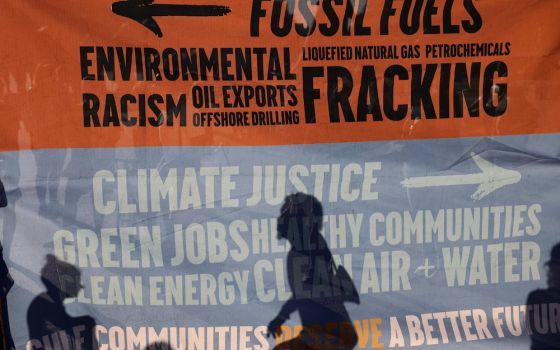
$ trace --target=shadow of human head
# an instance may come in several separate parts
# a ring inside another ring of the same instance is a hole
[[[546,262],[545,266],[547,267],[547,283],[550,288],[560,289],[560,242],[552,248],[551,253],[550,260]]]
[[[174,350],[168,343],[164,342],[156,342],[147,346],[144,350]]]
[[[547,279],[548,289],[536,289],[530,293],[527,299],[526,314],[526,323],[531,339],[531,350],[539,350],[560,349],[560,334],[556,328],[560,319],[560,243],[557,243],[551,250],[550,258],[545,264],[547,271]]]
[[[79,292],[83,287],[81,281],[81,272],[76,266],[60,260],[53,255],[51,254],[46,256],[46,262],[41,271],[41,279],[47,289],[48,294],[57,299],[63,300],[67,298],[73,298],[77,296]]]
[[[320,202],[314,196],[302,193],[296,193],[286,197],[284,203],[281,208],[277,224],[278,239],[287,239],[295,250],[308,250],[311,243],[316,243],[320,238],[320,231],[322,230],[323,216],[323,208]]]

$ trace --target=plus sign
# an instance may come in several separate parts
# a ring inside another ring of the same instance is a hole
[[[429,274],[430,270],[434,270],[435,268],[435,266],[429,264],[429,258],[425,258],[424,263],[424,265],[419,266],[415,271],[415,273],[422,272],[420,271],[424,271],[424,276],[427,278],[431,277],[434,274]]]

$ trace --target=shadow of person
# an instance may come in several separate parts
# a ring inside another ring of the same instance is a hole
[[[98,349],[96,338],[94,334],[95,321],[91,316],[72,317],[66,311],[63,303],[64,299],[76,297],[83,286],[81,282],[81,271],[73,265],[57,259],[53,254],[46,257],[46,262],[41,271],[41,279],[47,290],[34,298],[29,307],[27,314],[27,321],[31,345],[37,348],[70,349]]]
[[[155,342],[157,343],[153,343],[147,346],[144,350],[174,350],[168,343],[162,342]]]
[[[550,259],[546,264],[547,270],[547,278],[548,288],[535,290],[530,293],[527,300],[526,323],[531,339],[531,350],[549,350],[560,349],[560,242],[552,248]]]
[[[4,259],[3,248],[2,244],[0,244],[0,316],[0,338],[2,341],[3,348],[10,350],[15,348],[10,329],[9,317],[7,299],[7,295],[9,291],[14,284],[14,281],[10,274],[6,263]],[[6,207],[8,205],[7,196],[2,182],[0,179],[0,208]]]
[[[268,325],[268,335],[281,336],[281,326],[293,312],[298,311],[302,324],[302,329],[297,337],[276,345],[275,350],[290,349],[335,349],[346,350],[353,349],[357,342],[357,334],[344,304],[345,300],[359,303],[358,295],[350,277],[344,268],[335,266],[332,255],[321,232],[323,220],[323,209],[321,203],[313,196],[301,193],[287,196],[282,207],[277,227],[279,239],[287,239],[292,247],[287,256],[287,268],[288,282],[293,296],[284,304],[278,314]]]

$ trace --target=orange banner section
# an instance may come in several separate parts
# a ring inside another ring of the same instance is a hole
[[[306,1],[302,0],[206,1],[183,0],[70,2],[21,0],[4,3],[0,63],[0,109],[2,116],[0,150],[148,146],[213,145],[265,145],[532,134],[560,132],[559,68],[560,4],[557,0],[502,0],[488,1],[466,0]]]

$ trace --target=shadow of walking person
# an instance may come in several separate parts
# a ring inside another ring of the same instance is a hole
[[[550,260],[546,263],[548,288],[535,290],[530,293],[527,300],[526,323],[531,339],[531,350],[551,350],[560,349],[560,250],[560,242],[552,248]]]
[[[298,193],[287,197],[281,209],[277,230],[279,239],[286,239],[290,242],[291,248],[287,256],[287,274],[292,296],[282,307],[278,314],[268,325],[268,334],[278,336],[282,333],[281,326],[293,312],[298,311],[302,324],[302,330],[297,337],[276,345],[275,350],[292,349],[308,350],[319,349],[335,349],[346,350],[353,349],[357,342],[357,334],[344,304],[345,300],[359,303],[358,294],[349,275],[343,267],[336,267],[331,253],[322,234],[323,210],[321,203],[314,196]]]
[[[73,265],[57,259],[53,254],[46,257],[46,262],[41,271],[41,279],[48,290],[34,298],[29,307],[27,314],[27,321],[31,345],[37,348],[68,349],[98,349],[97,342],[94,332],[95,321],[91,316],[72,317],[66,311],[63,303],[64,299],[76,297],[83,286],[81,282],[81,271]]]

